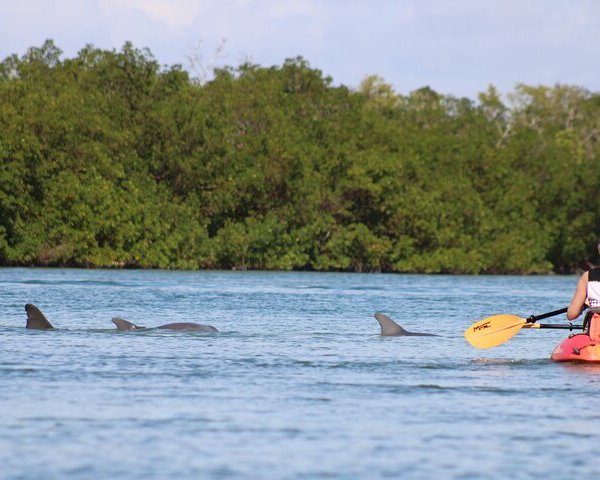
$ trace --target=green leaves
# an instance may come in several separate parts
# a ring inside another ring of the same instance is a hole
[[[596,259],[595,242],[600,226],[599,167],[600,98],[580,88],[560,85],[554,87],[518,85],[506,103],[492,85],[477,101],[440,94],[427,87],[402,96],[377,75],[365,78],[357,92],[338,85],[299,56],[269,68],[248,64],[216,70],[211,81],[197,83],[179,66],[161,68],[149,51],[126,43],[120,51],[105,51],[86,45],[75,58],[65,59],[51,40],[19,57],[13,54],[0,63],[0,264],[167,268],[299,269],[444,273],[534,273],[569,271]]]

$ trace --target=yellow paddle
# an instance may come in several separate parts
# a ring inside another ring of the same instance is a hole
[[[467,329],[464,334],[465,339],[472,345],[477,348],[490,348],[498,346],[507,341],[515,335],[524,327],[532,324],[538,320],[568,312],[566,307],[562,309],[535,316],[531,316],[527,319],[519,317],[515,315],[503,314],[491,316],[477,322]]]

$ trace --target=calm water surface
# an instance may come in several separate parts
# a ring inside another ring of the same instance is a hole
[[[595,405],[600,394],[600,367],[557,364],[548,361],[550,351],[567,332],[558,330],[527,330],[494,350],[474,350],[463,338],[463,331],[474,321],[496,313],[537,314],[567,306],[577,277],[422,276],[303,273],[119,271],[50,269],[0,269],[0,479],[202,478],[219,479],[504,478],[587,478],[600,472],[600,463],[595,459],[600,439],[600,411]],[[110,320],[115,315],[149,327],[176,321],[206,322],[221,330],[216,334],[171,331],[117,332]],[[372,313],[381,310],[409,330],[437,333],[442,337],[381,337]],[[24,303],[35,303],[58,329],[51,331],[26,331]]]

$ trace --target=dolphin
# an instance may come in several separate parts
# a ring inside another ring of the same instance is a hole
[[[45,330],[55,329],[54,327],[46,318],[39,308],[32,304],[26,304],[25,309],[27,316],[26,328],[30,329]],[[219,332],[215,327],[209,325],[205,325],[194,323],[184,322],[182,323],[173,323],[159,326],[158,329],[183,330],[187,330],[209,332]],[[141,327],[120,318],[113,318],[112,321],[116,325],[118,330],[142,330],[147,327]]]
[[[381,336],[439,336],[435,334],[427,333],[410,332],[406,330],[399,325],[386,315],[378,311],[374,316],[379,323],[381,327]]]
[[[30,329],[45,330],[54,329],[53,325],[49,322],[43,314],[35,305],[31,304],[26,304],[25,309],[27,316],[26,328]]]
[[[219,332],[214,326],[187,322],[182,322],[180,323],[175,323],[167,324],[155,327],[159,329],[178,330],[198,331],[205,332]],[[116,316],[112,321],[120,331],[133,331],[146,330],[148,327],[139,326]]]

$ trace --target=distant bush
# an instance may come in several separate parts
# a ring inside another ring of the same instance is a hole
[[[291,269],[444,273],[520,273],[569,272],[595,259],[595,238],[600,229],[599,175],[600,96],[574,86],[557,85],[553,87],[517,85],[506,104],[492,86],[474,100],[441,95],[426,87],[403,97],[378,77],[367,77],[358,90],[332,85],[332,80],[300,58],[287,60],[282,66],[266,68],[250,64],[216,70],[213,79],[201,84],[179,67],[160,68],[150,52],[126,44],[119,52],[84,47],[75,58],[65,59],[51,40],[30,50],[23,57],[9,56],[0,65],[0,265],[31,265],[199,269]]]

